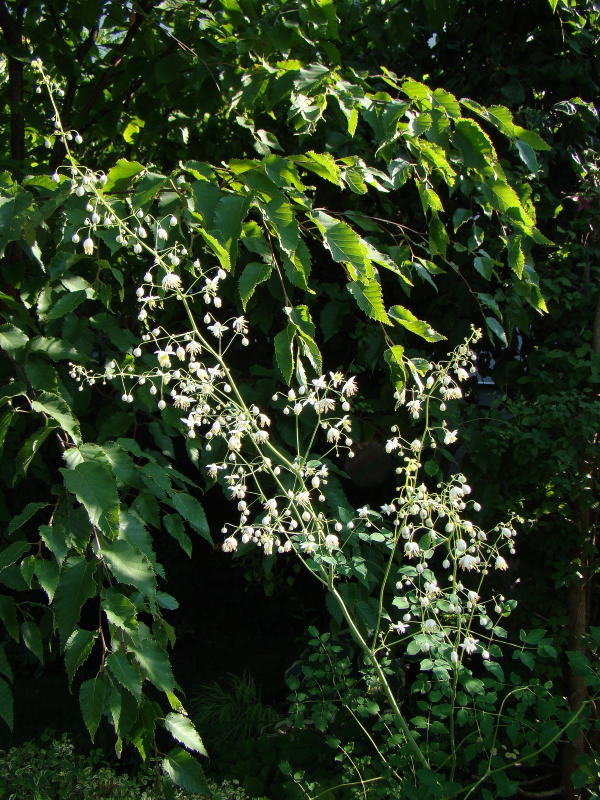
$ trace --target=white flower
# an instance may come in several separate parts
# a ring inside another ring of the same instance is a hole
[[[159,227],[157,231],[157,238],[164,241],[168,239],[168,235],[167,231],[163,228]]]
[[[234,434],[229,438],[228,443],[228,448],[233,451],[239,451],[241,448],[241,440],[238,434]]]
[[[398,438],[394,437],[386,442],[385,449],[388,454],[392,452],[400,447],[400,443]]]
[[[421,411],[422,405],[419,400],[414,399],[410,401],[406,404],[409,411],[413,419],[418,419]]]
[[[362,518],[368,518],[369,513],[369,509],[368,506],[364,506],[360,508],[359,508],[357,512],[359,517]]]
[[[413,451],[418,452],[422,449],[422,444],[420,440],[416,439],[411,442],[410,446]]]
[[[342,395],[346,397],[352,396],[357,393],[358,389],[356,384],[356,380],[354,376],[353,376],[347,380],[341,390]]]
[[[458,663],[459,659],[459,655],[457,651],[452,651],[450,658],[451,658],[451,662],[454,664]]]
[[[458,430],[451,431],[447,430],[444,437],[444,444],[447,445],[452,444],[456,442],[458,437]]]
[[[498,570],[504,571],[508,569],[508,564],[506,560],[501,556],[500,555],[496,558],[495,563],[495,568]]]
[[[316,541],[308,540],[300,543],[300,549],[305,553],[310,555],[316,551],[317,547]]]
[[[463,648],[464,652],[469,655],[475,653],[477,650],[477,644],[479,640],[475,639],[472,637],[466,637],[463,643],[460,644],[460,647]]]
[[[277,503],[276,499],[272,498],[267,500],[264,504],[265,509],[270,513],[274,515],[277,511]]]
[[[167,272],[164,276],[162,280],[162,285],[163,289],[168,290],[170,289],[173,290],[180,288],[181,284],[181,278],[176,274],[172,272]]]
[[[163,368],[167,368],[171,366],[170,355],[166,351],[162,350],[155,351],[159,365]]]
[[[330,427],[327,432],[326,438],[329,443],[336,443],[340,439],[341,433],[337,428]]]
[[[173,227],[177,225],[177,219],[176,217],[172,215],[169,219],[169,223],[171,227]]]
[[[429,618],[424,621],[423,625],[423,629],[425,633],[434,633],[437,629],[437,622],[433,618]]]
[[[224,540],[222,547],[223,552],[227,553],[232,552],[236,550],[238,545],[237,540],[233,537],[229,537]]]
[[[402,622],[398,622],[392,626],[392,628],[396,633],[400,634],[404,634],[407,629],[407,625],[406,624]]]
[[[411,559],[417,556],[420,552],[420,548],[418,543],[414,541],[407,541],[404,546],[404,551],[407,557],[407,558]]]
[[[459,560],[459,566],[463,569],[470,571],[474,569],[478,566],[479,558],[475,556],[468,554],[464,554]]]
[[[339,540],[337,536],[333,534],[328,534],[325,538],[325,546],[330,552],[334,549],[339,549]]]
[[[242,316],[233,319],[232,326],[235,332],[239,334],[246,334],[248,331],[248,324],[246,319]]]
[[[314,402],[313,406],[317,414],[322,414],[327,413],[331,411],[335,408],[335,402],[332,398],[324,397]]]
[[[83,249],[85,254],[88,255],[92,255],[94,250],[94,243],[92,239],[88,236],[84,241],[83,244]]]
[[[458,553],[465,552],[466,552],[467,548],[467,544],[465,540],[461,539],[458,539],[456,543],[456,549]]]
[[[324,376],[321,376],[316,379],[313,379],[312,382],[313,385],[315,390],[322,390],[326,389],[327,385],[327,384],[326,380]]]
[[[394,504],[383,504],[380,508],[383,514],[390,515],[388,514],[393,514],[396,510]]]
[[[217,321],[212,325],[208,326],[208,330],[211,331],[216,338],[221,338],[224,332],[228,330],[228,327]]]

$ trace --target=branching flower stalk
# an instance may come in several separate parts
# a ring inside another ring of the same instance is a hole
[[[457,442],[458,431],[449,429],[444,417],[447,404],[462,397],[461,386],[475,373],[473,345],[481,337],[477,330],[442,363],[426,365],[410,395],[397,394],[397,413],[411,423],[393,426],[384,449],[396,459],[396,494],[378,510],[364,507],[355,511],[333,507],[327,496],[333,457],[344,454],[352,458],[351,402],[358,389],[355,379],[336,372],[300,378],[293,387],[273,394],[271,412],[246,402],[228,356],[234,346],[249,347],[249,325],[244,316],[221,317],[220,283],[228,277],[224,269],[204,263],[177,240],[177,231],[185,222],[173,215],[161,218],[133,206],[129,197],[116,202],[104,189],[107,177],[79,165],[68,142],[80,142],[79,134],[63,130],[54,96],[54,84],[38,63],[41,79],[50,93],[56,134],[66,147],[68,178],[56,171],[55,181],[70,180],[72,193],[86,206],[85,228],[71,235],[87,256],[95,255],[99,231],[116,231],[116,242],[146,264],[135,292],[139,304],[140,344],[95,371],[74,363],[70,372],[81,388],[101,382],[119,384],[126,405],[138,398],[147,408],[178,413],[182,435],[199,441],[208,461],[204,468],[210,481],[219,482],[238,509],[238,521],[223,525],[222,550],[231,553],[254,544],[268,557],[292,553],[331,594],[374,675],[414,761],[429,768],[427,754],[404,715],[381,660],[401,652],[424,659],[420,667],[451,684],[450,731],[454,750],[454,710],[459,675],[472,655],[488,662],[499,634],[498,623],[513,607],[501,596],[483,597],[483,584],[490,571],[508,569],[503,552],[514,553],[515,517],[487,532],[475,523],[480,504],[470,499],[471,489],[462,473],[434,486],[424,472],[424,455]],[[378,547],[383,554],[383,576],[376,592],[374,621],[359,616],[344,597],[342,585],[351,581],[366,584],[364,551]],[[272,413],[295,421],[296,453],[275,442],[270,431]],[[159,320],[174,302],[184,309],[186,323],[171,329]],[[420,437],[409,432],[417,422],[423,426]]]

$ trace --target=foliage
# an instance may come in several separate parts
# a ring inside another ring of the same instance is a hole
[[[0,797],[4,800],[75,800],[96,800],[99,796],[111,800],[159,800],[164,797],[164,789],[156,784],[156,776],[152,770],[142,769],[133,777],[118,773],[105,762],[100,751],[93,751],[88,755],[77,754],[68,736],[64,734],[60,739],[45,738],[41,744],[30,742],[6,751],[0,751]],[[213,800],[248,800],[246,793],[233,781],[224,781],[219,784],[209,781],[207,794],[190,794],[178,789],[172,797],[177,800],[204,800],[209,797]]]
[[[596,4],[569,0],[538,3],[534,14],[523,15],[510,0],[485,4],[488,27],[482,35],[478,8],[460,1],[397,4],[275,0],[231,0],[200,4],[179,0],[165,3],[0,3],[6,82],[1,95],[7,144],[0,181],[0,249],[3,255],[0,442],[4,468],[0,513],[6,526],[0,556],[0,617],[11,640],[0,651],[0,717],[13,726],[11,653],[22,644],[41,662],[62,655],[92,739],[103,718],[117,731],[117,750],[130,741],[143,757],[158,756],[167,774],[190,792],[207,786],[192,753],[206,753],[184,706],[167,655],[176,637],[167,615],[177,607],[162,563],[177,563],[173,547],[208,551],[223,524],[225,548],[239,556],[254,542],[267,554],[287,547],[328,592],[335,647],[349,654],[346,704],[382,753],[380,780],[420,762],[433,793],[463,777],[468,757],[480,757],[480,778],[507,792],[505,753],[493,753],[494,731],[507,736],[526,759],[554,746],[554,737],[589,708],[589,696],[563,708],[559,686],[501,674],[507,659],[486,659],[474,671],[452,656],[490,610],[463,593],[456,575],[503,562],[494,537],[479,540],[512,506],[552,540],[558,582],[590,584],[596,571],[595,514],[598,355],[592,327],[596,232],[586,213],[598,201],[594,52],[599,36]],[[382,512],[354,508],[340,483],[360,440],[383,439],[406,460]],[[481,378],[487,360],[504,397],[497,408],[465,438],[467,456],[452,448],[464,417],[480,422],[482,408],[447,408],[444,390],[477,394],[469,350],[436,368],[476,318],[489,336],[474,373]],[[470,465],[489,505],[480,526],[460,517],[461,534],[436,528],[443,514],[476,510],[462,493],[461,457]],[[556,678],[556,665],[531,660],[530,644],[545,659],[553,646],[529,619],[517,659]],[[446,547],[453,573],[434,594],[437,618],[428,618],[421,603]],[[239,506],[216,524],[203,495],[217,483]],[[480,724],[484,741],[447,750],[453,716],[467,729]],[[399,602],[411,613],[410,643],[389,642]],[[338,679],[320,663],[329,687],[302,671],[314,696],[329,696]],[[455,681],[449,710],[426,675]],[[485,626],[480,650],[495,657],[497,620]],[[567,553],[555,531],[557,518],[573,533]],[[403,669],[409,677],[389,676],[388,647]],[[352,406],[354,370],[367,396]],[[276,529],[284,509],[299,528]],[[455,702],[459,684],[466,694],[461,723]],[[373,689],[386,699],[375,713],[368,699]],[[574,419],[572,441],[561,434],[565,417]],[[412,433],[425,405],[425,432]],[[490,582],[491,597],[502,593],[502,578]],[[411,686],[415,690],[401,709],[397,697]],[[362,761],[342,776],[345,782],[364,768]],[[580,632],[571,648],[585,657]],[[383,363],[394,386],[382,388]],[[483,680],[481,694],[462,685]],[[476,549],[463,554],[454,539]],[[534,722],[544,711],[550,728]],[[168,734],[178,743],[167,753]]]

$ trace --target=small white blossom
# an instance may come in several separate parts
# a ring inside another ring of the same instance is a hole
[[[498,570],[504,571],[508,569],[508,564],[506,560],[500,555],[496,557],[495,564],[495,568]]]
[[[172,272],[167,272],[164,276],[162,280],[162,285],[163,289],[168,290],[175,290],[181,287],[181,278],[176,274]]]
[[[330,552],[334,549],[339,549],[339,540],[337,536],[333,534],[328,534],[325,538],[325,546]]]
[[[461,568],[466,570],[471,571],[477,567],[479,562],[479,557],[468,554],[464,554],[459,560],[459,564]]]
[[[452,444],[456,442],[458,438],[458,431],[456,430],[451,431],[447,430],[444,437],[444,444],[447,445]]]
[[[420,552],[420,548],[418,543],[414,541],[407,541],[404,546],[404,551],[407,557],[407,558],[411,559],[417,556]]]
[[[222,547],[223,552],[227,553],[232,552],[236,550],[238,545],[237,540],[233,537],[229,537],[224,540]]]
[[[356,384],[356,380],[354,376],[353,376],[347,380],[341,390],[342,395],[346,397],[352,396],[357,393],[358,389]]]
[[[92,255],[94,250],[94,243],[92,239],[88,236],[84,241],[83,244],[83,249],[85,254],[88,255]]]
[[[459,645],[463,649],[465,653],[471,655],[477,651],[477,644],[479,640],[475,639],[472,637],[466,637],[464,641]]]

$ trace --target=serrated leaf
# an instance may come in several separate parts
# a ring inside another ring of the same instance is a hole
[[[11,731],[13,730],[14,716],[14,706],[13,695],[11,687],[4,679],[0,678],[0,715]]]
[[[296,333],[296,327],[289,323],[284,330],[279,332],[274,338],[274,346],[277,365],[286,383],[289,385],[294,368],[294,361],[293,344]]]
[[[168,533],[176,540],[187,555],[191,558],[192,552],[192,542],[185,532],[184,526],[179,516],[175,514],[163,516],[163,522]]]
[[[485,317],[485,321],[488,328],[505,347],[509,346],[508,345],[507,337],[504,329],[500,322],[496,318],[492,317]]]
[[[153,595],[156,589],[155,575],[147,558],[138,550],[122,539],[117,540],[102,546],[101,553],[111,572],[119,582],[132,586],[146,596]]]
[[[101,601],[102,609],[111,624],[129,633],[133,633],[137,627],[137,611],[135,606],[126,596],[119,592],[115,588],[111,587],[103,590]]]
[[[205,512],[200,502],[190,495],[185,492],[176,492],[172,493],[170,502],[177,512],[185,519],[195,532],[199,534],[212,545],[213,542]]]
[[[55,557],[59,565],[61,565],[68,551],[67,538],[67,531],[60,525],[56,524],[52,526],[42,525],[39,529],[39,534],[46,545]]]
[[[511,270],[516,274],[517,278],[522,279],[525,261],[524,254],[521,247],[521,236],[510,236],[507,244],[508,256],[508,264]]]
[[[0,348],[4,350],[12,356],[24,347],[29,340],[29,337],[19,328],[13,325],[7,324],[2,324],[0,327]]]
[[[13,564],[21,558],[24,554],[26,552],[31,549],[31,545],[25,541],[19,541],[11,544],[0,552],[0,572]]]
[[[104,192],[121,191],[127,188],[135,177],[145,170],[144,166],[138,162],[134,161],[128,161],[122,158],[117,161],[117,163],[109,171],[107,175],[107,181],[104,187]]]
[[[386,324],[392,324],[385,309],[381,287],[378,281],[373,278],[367,283],[360,283],[356,281],[348,282],[347,287],[348,291],[352,294],[361,310],[371,318]]]
[[[271,201],[261,206],[266,218],[271,224],[281,247],[289,255],[294,253],[300,241],[300,232],[291,204],[281,195],[279,195]]]
[[[76,556],[68,559],[65,563],[61,572],[60,581],[55,593],[53,605],[57,625],[62,641],[66,641],[78,623],[82,606],[89,599],[97,595],[97,586],[93,577],[96,567],[96,563],[88,561],[82,557]]]
[[[465,166],[481,170],[497,162],[497,155],[492,143],[488,136],[474,120],[461,119],[456,121],[453,140],[460,150],[462,154]]]
[[[269,277],[273,268],[271,264],[267,264],[258,262],[252,262],[246,265],[239,278],[238,287],[243,309],[246,310],[247,305],[255,290],[257,285],[267,280]]]
[[[368,257],[368,248],[359,235],[345,222],[338,220],[323,212],[317,211],[311,215],[322,235],[324,244],[335,261],[348,265],[350,275],[353,280],[361,279],[366,280],[373,278],[373,268]]]
[[[310,151],[305,154],[294,158],[296,164],[314,173],[337,186],[343,186],[340,170],[333,156],[328,153],[317,153],[314,151]]]
[[[167,178],[165,176],[149,171],[144,174],[144,176],[136,184],[134,193],[131,201],[133,208],[143,207],[149,204],[167,182]]]
[[[537,173],[539,166],[535,150],[525,141],[517,139],[515,143],[520,157],[521,159],[532,173]]]
[[[110,653],[107,657],[106,662],[108,670],[119,683],[130,692],[135,699],[139,702],[141,698],[142,681],[142,677],[138,670],[131,664],[124,652],[117,651]]]
[[[84,682],[80,688],[79,698],[82,715],[86,726],[93,742],[102,715],[107,687],[107,682],[104,675],[100,674],[95,678]]]
[[[73,679],[78,669],[88,658],[92,650],[95,641],[98,635],[98,631],[92,631],[81,629],[76,629],[69,637],[65,646],[64,655],[65,665],[68,677],[69,687],[71,689]]]
[[[193,792],[210,796],[211,792],[205,778],[204,773],[200,765],[194,757],[181,747],[174,747],[162,761],[162,768],[166,775],[178,786],[189,792]]]
[[[51,433],[55,430],[52,426],[44,424],[45,425],[33,432],[25,441],[19,450],[15,459],[14,470],[12,474],[10,482],[12,486],[17,485],[27,473],[32,462],[43,444]]]
[[[182,744],[187,748],[206,756],[208,755],[201,739],[192,722],[188,717],[178,713],[170,712],[165,718],[164,724],[166,728],[176,740]]]
[[[85,290],[78,290],[65,293],[59,297],[57,301],[53,304],[48,312],[44,316],[48,321],[59,319],[73,311],[87,299],[87,294]]]
[[[489,281],[493,273],[494,267],[494,261],[488,255],[482,255],[474,258],[473,264],[478,273],[482,275],[485,279]]]
[[[130,649],[145,676],[160,690],[165,691],[172,691],[176,686],[171,667],[166,653],[155,640],[148,638],[139,644],[132,644]]]
[[[23,524],[24,524],[42,508],[48,507],[48,503],[40,502],[33,502],[27,504],[23,510],[17,515],[11,519],[7,529],[7,533],[9,536],[21,528]]]
[[[40,585],[47,595],[49,603],[51,603],[60,579],[60,572],[57,562],[53,560],[43,559],[38,558],[35,562],[34,571]]]
[[[389,309],[389,317],[411,332],[430,342],[436,342],[446,339],[446,337],[436,332],[427,322],[420,320],[409,310],[399,305],[395,305]]]
[[[43,649],[43,643],[40,631],[37,625],[31,621],[27,621],[21,624],[21,632],[23,641],[25,645],[38,659],[42,664],[44,660]]]
[[[61,469],[64,481],[68,490],[73,493],[86,509],[91,524],[99,528],[110,537],[116,536],[119,530],[119,503],[115,478],[108,461],[93,460],[81,462],[72,469]]]
[[[71,438],[75,445],[81,444],[81,436],[79,424],[65,400],[60,395],[50,392],[40,392],[32,404],[33,410],[46,415],[55,420],[59,425]]]

